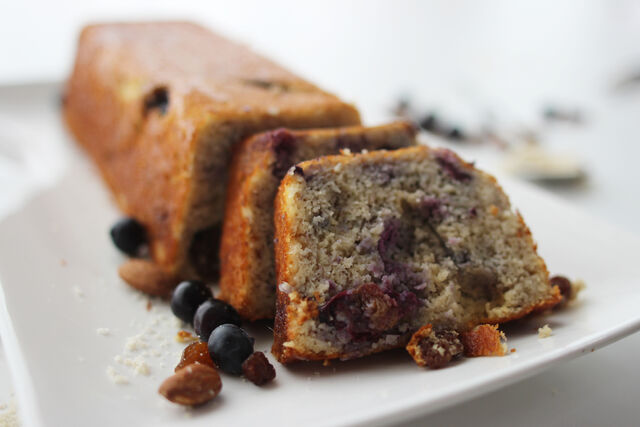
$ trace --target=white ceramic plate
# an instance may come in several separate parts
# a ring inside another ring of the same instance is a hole
[[[147,299],[120,282],[115,271],[122,259],[110,243],[107,230],[119,215],[96,173],[63,133],[55,106],[53,85],[0,95],[0,113],[16,114],[15,120],[24,120],[23,132],[14,132],[9,138],[26,138],[23,147],[31,147],[24,157],[19,153],[5,161],[29,164],[32,175],[21,176],[22,187],[49,185],[0,224],[0,330],[12,371],[25,425],[105,426],[110,425],[164,426],[259,425],[343,425],[388,423],[414,417],[490,391],[541,371],[553,364],[599,348],[640,328],[640,281],[636,263],[640,239],[599,222],[536,189],[504,180],[504,187],[529,224],[551,271],[585,279],[588,287],[574,307],[547,317],[535,317],[508,328],[509,346],[517,351],[501,358],[468,359],[438,371],[419,369],[402,350],[326,367],[316,364],[299,364],[287,369],[277,364],[277,381],[262,389],[238,378],[223,375],[223,392],[213,403],[192,411],[170,404],[157,394],[157,386],[171,373],[183,346],[172,339],[179,328],[165,303],[153,299],[151,312],[147,310]],[[248,328],[257,338],[256,349],[267,351],[271,340],[268,325],[259,323]],[[127,359],[136,359],[148,365],[149,375],[136,374]],[[540,340],[536,329],[547,322],[553,329],[553,337]],[[113,384],[106,372],[108,365],[129,384]],[[97,334],[98,328],[107,328],[108,335]],[[143,338],[127,341],[139,333]]]

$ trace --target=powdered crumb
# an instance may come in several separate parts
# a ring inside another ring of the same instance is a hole
[[[97,328],[96,331],[97,334],[103,336],[110,336],[111,334],[111,332],[109,328]]]
[[[141,334],[137,334],[139,335],[132,336],[127,338],[127,340],[125,344],[125,349],[131,351],[136,351],[138,350],[147,348],[148,346]]]
[[[73,292],[75,296],[79,299],[83,299],[85,295],[83,290],[78,286],[74,286],[72,289]]]
[[[20,426],[20,423],[17,412],[17,406],[14,398],[10,399],[9,403],[4,403],[0,404],[0,422],[0,426],[5,427],[16,427]]]
[[[109,365],[106,369],[106,373],[110,380],[115,384],[121,385],[128,384],[129,382],[128,378],[125,376],[118,373],[113,366]]]
[[[538,329],[538,338],[543,339],[552,336],[552,330],[547,323],[544,326]]]

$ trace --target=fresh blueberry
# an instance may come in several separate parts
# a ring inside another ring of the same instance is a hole
[[[439,122],[435,115],[436,114],[430,113],[421,119],[419,123],[419,126],[423,129],[430,132],[436,132],[439,128]]]
[[[195,281],[183,281],[174,290],[171,301],[171,309],[175,316],[187,323],[192,323],[197,309],[201,304],[212,297],[211,290],[202,282],[193,280]]]
[[[224,324],[214,329],[209,338],[208,343],[208,347],[211,357],[218,367],[229,374],[242,375],[242,364],[253,352],[254,339],[249,336],[242,328],[232,324]]]
[[[453,127],[447,131],[446,134],[446,138],[450,140],[459,141],[465,140],[466,139],[465,135],[461,129],[461,128],[457,127]]]
[[[198,308],[193,319],[194,328],[197,335],[204,341],[208,341],[210,334],[214,329],[223,324],[232,324],[240,326],[241,322],[241,318],[235,309],[225,302],[215,299],[204,301]]]
[[[139,222],[132,218],[123,218],[113,225],[110,231],[110,234],[113,242],[118,249],[130,256],[134,257],[138,255],[142,246],[147,243],[147,238],[145,229]]]

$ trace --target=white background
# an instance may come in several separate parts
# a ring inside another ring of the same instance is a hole
[[[105,2],[75,1],[3,1],[0,11],[0,84],[64,79],[72,63],[77,33],[84,23],[103,20],[186,19],[198,21],[251,46],[307,78],[357,104],[370,125],[388,119],[388,108],[400,94],[408,95],[427,110],[433,108],[470,129],[489,114],[501,125],[536,127],[540,122],[540,111],[548,104],[580,109],[585,119],[582,126],[560,126],[544,130],[542,141],[551,150],[569,150],[585,164],[590,178],[580,186],[548,188],[563,198],[636,234],[640,233],[640,173],[637,164],[640,153],[640,86],[623,92],[613,90],[616,82],[635,69],[640,74],[640,1],[452,1],[430,2],[406,1],[332,1],[312,2],[290,1],[112,1]],[[636,334],[614,345],[507,388],[421,420],[424,425],[621,425],[638,425],[640,377],[636,359],[640,349],[640,336]],[[482,165],[493,169],[499,165],[502,154],[490,148],[468,150],[461,148]],[[0,352],[0,402],[6,402],[11,389],[8,369]],[[0,170],[0,213],[11,182]]]

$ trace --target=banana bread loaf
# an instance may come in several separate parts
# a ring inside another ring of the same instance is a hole
[[[273,354],[283,363],[299,360],[347,359],[406,345],[412,333],[424,325],[431,324],[435,330],[466,331],[479,324],[504,322],[555,305],[561,298],[558,288],[551,286],[544,261],[538,255],[529,230],[493,177],[476,169],[448,150],[417,146],[388,152],[329,156],[301,163],[282,180],[275,202],[275,250],[278,287]]]
[[[356,127],[301,131],[292,131],[281,129],[254,136],[235,146],[230,170],[220,251],[221,266],[220,273],[220,298],[232,304],[243,317],[252,320],[274,317],[276,280],[273,252],[273,202],[281,179],[290,167],[299,162],[328,154],[336,154],[344,148],[357,153],[362,150],[393,149],[415,144],[415,129],[409,123],[400,122],[372,128]]]
[[[293,129],[341,126],[360,124],[357,109],[243,47],[189,22],[95,24],[84,29],[80,37],[75,65],[63,98],[64,114],[69,128],[95,161],[121,209],[144,224],[150,237],[152,259],[165,271],[187,278],[210,278],[216,275],[217,256],[230,151],[233,144],[255,133],[284,126]]]

